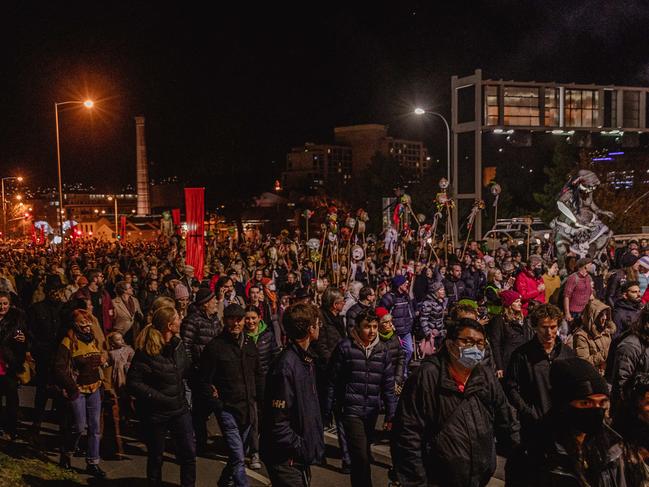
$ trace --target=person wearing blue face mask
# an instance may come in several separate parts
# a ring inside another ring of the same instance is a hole
[[[426,357],[416,371],[409,377],[404,386],[392,427],[391,450],[394,469],[400,483],[404,487],[434,485],[449,487],[482,487],[487,485],[495,470],[496,462],[495,438],[504,454],[518,447],[519,439],[519,427],[495,374],[481,364],[487,344],[483,326],[475,320],[463,318],[450,327],[440,352]]]

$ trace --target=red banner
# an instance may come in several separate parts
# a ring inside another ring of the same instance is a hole
[[[195,275],[198,280],[202,280],[203,274],[204,250],[204,188],[185,188],[185,203],[187,228],[186,243],[186,263],[194,267],[195,271]]]
[[[36,228],[32,222],[31,227],[31,233],[32,241],[34,245],[38,245],[39,243],[38,236],[37,238]]]
[[[126,238],[127,233],[126,228],[126,216],[121,215],[123,216],[120,216],[120,235],[122,240],[125,240]]]
[[[180,209],[176,208],[172,210],[172,219],[174,227],[174,232],[176,235],[180,235],[181,215]]]

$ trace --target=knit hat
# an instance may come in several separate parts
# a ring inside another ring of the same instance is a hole
[[[185,298],[189,298],[189,293],[187,288],[182,284],[178,284],[174,289],[174,296],[176,300],[185,299]]]
[[[432,294],[436,294],[440,289],[444,287],[443,283],[440,281],[434,281],[430,286],[430,291]]]
[[[209,288],[205,288],[201,287],[196,294],[195,303],[195,304],[200,306],[201,305],[206,303],[214,297],[215,295]]]
[[[397,288],[404,284],[407,280],[405,276],[401,275],[397,275],[392,278],[391,283],[392,287],[396,289]]]
[[[224,319],[232,317],[239,318],[243,318],[245,315],[245,311],[243,307],[236,303],[232,303],[227,306],[224,310],[223,315]]]
[[[89,284],[88,279],[84,276],[79,276],[76,281],[76,285],[79,287],[83,287]]]
[[[646,269],[649,269],[649,256],[644,256],[639,259],[639,261],[640,265]]]
[[[576,268],[579,269],[591,263],[592,263],[592,259],[589,257],[584,257],[579,259],[578,259],[576,263]]]
[[[513,290],[502,290],[499,296],[501,300],[502,306],[507,308],[511,306],[517,299],[522,299],[522,296],[517,292]]]
[[[639,259],[639,257],[629,252],[626,252],[620,259],[620,266],[623,268],[630,267],[634,265]]]
[[[608,387],[604,379],[594,367],[588,362],[582,359],[574,357],[553,362],[550,369],[550,375],[551,393],[553,405],[560,406],[577,399],[583,399],[592,394],[604,394],[609,396]]]
[[[392,318],[392,317],[388,310],[384,307],[378,307],[375,309],[375,313],[381,322],[387,321],[387,320]]]

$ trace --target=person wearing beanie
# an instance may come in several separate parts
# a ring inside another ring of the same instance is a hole
[[[624,284],[629,281],[638,281],[640,264],[638,263],[639,257],[631,253],[625,253],[620,259],[620,269],[616,270],[609,276],[605,293],[605,297],[606,303],[610,306],[615,306],[615,302],[621,298],[622,291],[621,289]]]
[[[173,291],[174,295],[174,300],[176,304],[176,309],[182,320],[187,314],[188,309],[190,302],[190,295],[187,287],[182,284],[178,282],[175,286]]]
[[[505,290],[500,293],[500,298],[503,310],[502,313],[492,317],[486,327],[487,333],[492,350],[496,369],[496,374],[499,379],[503,378],[504,374],[508,367],[511,355],[517,348],[532,339],[534,333],[528,322],[524,317],[522,311],[522,298],[520,294],[513,290]]]
[[[562,308],[563,306],[564,318],[569,324],[579,317],[593,294],[593,280],[591,276],[592,260],[588,257],[579,259],[576,266],[576,271],[568,276],[564,284]]]
[[[217,302],[215,294],[208,288],[200,288],[197,293],[195,302],[188,309],[188,313],[182,320],[180,334],[186,350],[187,357],[191,364],[191,372],[188,383],[191,390],[193,399],[192,410],[192,417],[196,438],[197,450],[200,454],[204,451],[207,444],[207,436],[206,421],[209,414],[209,410],[200,393],[199,386],[199,369],[201,356],[204,349],[211,340],[222,332],[223,327],[217,313]],[[188,298],[188,293],[186,287],[178,284],[177,289],[180,295]]]
[[[400,396],[403,382],[403,369],[405,356],[399,338],[396,334],[394,326],[392,322],[392,317],[386,308],[380,307],[376,307],[375,312],[379,320],[379,326],[378,330],[380,340],[387,346],[389,350],[395,377],[395,394]]]
[[[541,304],[546,302],[545,290],[545,286],[543,278],[543,262],[541,257],[537,255],[531,255],[527,266],[522,269],[517,276],[515,281],[514,288],[521,295],[523,306],[523,314],[527,317],[530,300]]]
[[[638,271],[638,280],[640,284],[640,291],[642,295],[649,289],[649,256],[642,256],[638,261],[639,268]]]
[[[415,313],[414,304],[409,294],[409,284],[405,276],[401,275],[395,275],[391,282],[391,290],[382,296],[379,305],[387,309],[392,316],[396,333],[401,341],[405,358],[403,376],[407,376],[408,365],[412,356],[413,350],[412,330],[415,318]]]
[[[587,361],[577,358],[569,358],[554,361],[550,369],[550,385],[552,392],[552,406],[543,425],[542,433],[530,451],[531,460],[525,485],[535,487],[564,485],[585,486],[623,486],[639,484],[626,484],[622,478],[624,466],[621,444],[621,437],[606,424],[605,418],[609,403],[608,385],[598,371]]]
[[[552,402],[550,394],[549,379],[550,367],[554,361],[575,357],[574,351],[559,340],[557,336],[562,313],[556,306],[545,304],[535,307],[528,317],[535,336],[529,341],[513,351],[504,378],[503,387],[511,405],[516,409],[521,426],[521,448],[507,461],[506,474],[508,481],[512,480],[512,485],[528,485],[520,481],[525,478],[527,462],[529,461],[528,450],[540,437],[543,419],[550,409]]]
[[[419,342],[418,346],[422,356],[432,354],[435,350],[439,350],[442,342],[446,334],[446,330],[444,324],[444,319],[447,312],[447,307],[448,301],[446,297],[444,286],[442,282],[438,281],[430,285],[429,291],[424,301],[417,304],[417,317],[414,328],[415,332],[415,337]]]

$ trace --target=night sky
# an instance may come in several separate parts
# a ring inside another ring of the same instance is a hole
[[[430,145],[431,154],[443,157],[445,151],[442,127],[433,120],[425,122],[407,115],[417,104],[449,114],[450,75],[467,75],[480,66],[490,78],[631,85],[649,85],[649,1],[490,1],[464,2],[386,2],[388,8],[373,2],[366,7],[336,7],[334,3],[305,2],[293,8],[274,1],[264,8],[248,2],[239,11],[191,8],[163,9],[160,2],[85,2],[82,7],[64,7],[68,2],[43,2],[37,7],[3,7],[0,50],[3,68],[0,80],[0,167],[3,175],[24,174],[33,186],[54,183],[56,172],[53,102],[91,97],[99,103],[92,113],[76,107],[61,114],[61,138],[64,181],[80,181],[110,192],[135,181],[134,115],[146,116],[148,153],[153,178],[177,175],[189,183],[208,186],[212,198],[246,195],[269,189],[274,175],[280,172],[287,150],[306,141],[329,142],[335,125],[362,123],[388,123],[393,135],[421,138]]]

